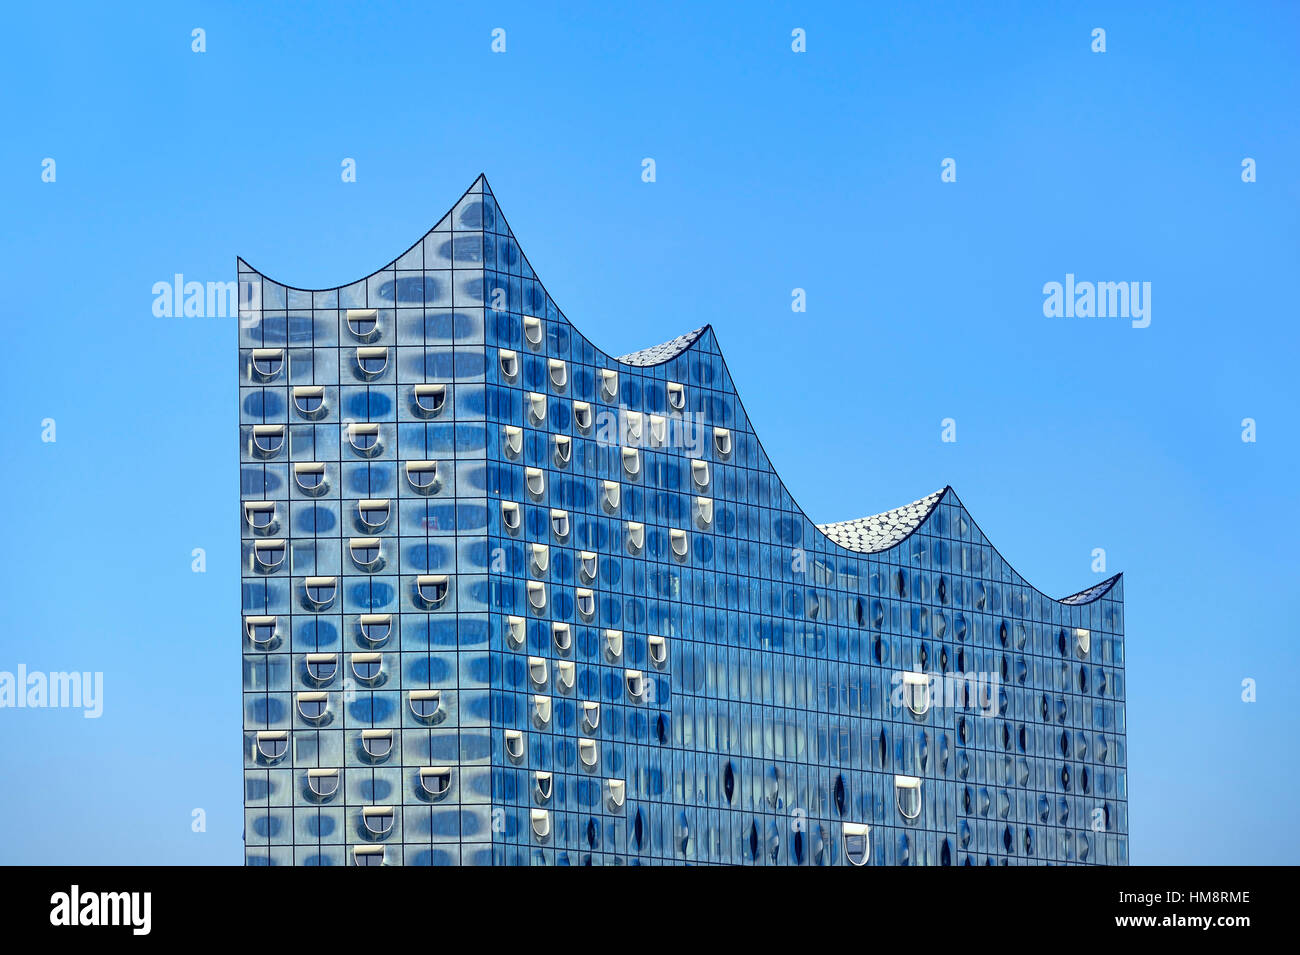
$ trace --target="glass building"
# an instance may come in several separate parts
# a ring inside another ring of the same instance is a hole
[[[1063,600],[1046,597],[1023,580],[988,542],[950,487],[874,517],[818,526],[805,516],[768,461],[709,327],[616,359],[586,340],[557,308],[530,267],[482,177],[435,228],[391,264],[352,284],[316,292],[279,285],[238,261],[245,850],[248,864],[422,865],[639,864],[851,865],[1128,863],[1122,581],[1116,576]]]

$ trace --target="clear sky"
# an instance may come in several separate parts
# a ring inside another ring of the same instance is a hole
[[[1297,858],[1297,579],[1297,324],[1300,7],[1290,3],[1026,4],[768,4],[744,14],[733,4],[315,4],[13,5],[0,40],[0,249],[9,296],[0,463],[13,532],[0,557],[7,625],[0,629],[0,670],[103,671],[103,717],[72,710],[0,710],[0,862],[238,863],[242,858],[236,358],[234,320],[154,317],[155,281],[233,281],[236,254],[279,281],[310,288],[348,283],[397,257],[484,171],[531,263],[572,322],[615,355],[711,322],[766,449],[807,514],[823,522],[875,513],[951,484],[1007,559],[1042,591],[1063,596],[1095,583],[1093,548],[1126,575],[1131,848],[1134,863],[1287,863]],[[1045,317],[1043,286],[1070,274],[1082,281],[1151,282],[1150,320]],[[940,441],[942,419],[955,419],[957,442]],[[191,572],[193,549],[206,549],[206,573]],[[806,290],[807,312],[791,312],[794,288]],[[793,29],[806,30],[806,53],[791,51]],[[357,182],[342,182],[343,159],[356,160]],[[656,182],[642,182],[642,159],[655,159]],[[191,831],[193,809],[206,810],[206,832]],[[192,52],[194,28],[206,30],[206,53]],[[506,52],[491,51],[493,29],[505,29]],[[1243,159],[1254,159],[1257,182],[1242,182]],[[1255,419],[1257,441],[1243,442],[1243,418]],[[1257,702],[1242,702],[1245,679],[1256,680]],[[1093,53],[1093,29],[1105,29],[1105,53]]]

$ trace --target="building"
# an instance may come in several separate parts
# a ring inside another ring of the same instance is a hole
[[[1118,576],[1058,601],[1035,591],[992,547],[949,487],[872,518],[815,526],[768,463],[709,327],[619,358],[607,356],[569,324],[533,273],[482,177],[435,228],[391,264],[354,284],[317,292],[280,286],[238,261],[242,312],[239,335],[246,861],[256,864],[1123,864],[1128,862],[1122,584]]]

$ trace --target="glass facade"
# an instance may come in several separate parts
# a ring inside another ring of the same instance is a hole
[[[1128,864],[1122,581],[1118,576],[1060,601],[1037,592],[1000,557],[949,487],[883,515],[818,527],[805,516],[770,465],[734,388],[710,327],[618,359],[600,352],[567,321],[536,278],[481,177],[434,230],[390,265],[349,286],[313,292],[279,286],[239,260],[241,315],[239,338],[245,843],[248,864],[656,864],[858,865]]]

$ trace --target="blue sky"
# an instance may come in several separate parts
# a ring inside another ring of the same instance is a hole
[[[1131,848],[1134,863],[1284,863],[1296,858],[1297,595],[1295,301],[1300,245],[1296,60],[1300,11],[1294,4],[1117,4],[767,5],[744,14],[723,3],[642,6],[503,4],[174,5],[15,7],[0,43],[0,195],[10,316],[3,393],[3,480],[17,504],[0,571],[11,620],[0,638],[0,669],[104,671],[104,716],[92,721],[71,710],[0,710],[0,862],[238,863],[241,857],[235,333],[230,319],[154,318],[151,287],[178,272],[198,281],[232,281],[236,254],[286,283],[312,288],[347,283],[395,258],[484,171],[531,262],[571,321],[615,355],[711,322],[767,451],[810,517],[829,522],[887,509],[950,483],[1012,564],[1040,589],[1062,596],[1094,583],[1092,548],[1126,574]],[[1151,282],[1151,326],[1137,330],[1121,318],[1045,318],[1042,287],[1070,273],[1081,280]],[[791,289],[806,289],[807,313],[791,313]],[[191,573],[193,548],[206,548],[207,573]],[[940,420],[952,417],[958,441],[940,442]],[[356,159],[357,182],[341,182],[340,162]],[[791,52],[792,29],[806,30],[807,53]],[[207,832],[191,832],[193,808],[206,809]],[[492,29],[506,30],[506,53],[490,51]],[[957,182],[940,182],[943,159],[956,160]],[[192,29],[206,30],[206,53],[191,52]],[[656,160],[657,182],[641,181],[643,158]],[[1257,442],[1240,440],[1245,417],[1257,421]],[[1245,678],[1257,680],[1257,702],[1240,699]],[[1096,27],[1106,29],[1106,52],[1090,51]],[[1256,160],[1257,182],[1240,178],[1245,157]],[[44,158],[56,160],[56,182],[41,181]],[[56,442],[40,440],[45,418],[56,420]]]

